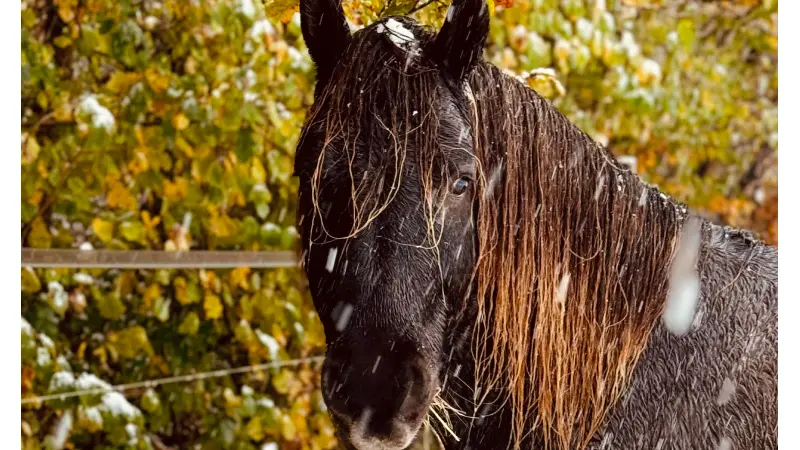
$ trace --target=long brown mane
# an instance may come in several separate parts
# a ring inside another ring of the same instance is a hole
[[[670,264],[686,210],[617,165],[613,157],[527,86],[485,63],[478,66],[468,82],[475,98],[478,159],[486,170],[486,195],[479,200],[479,246],[481,253],[477,270],[478,298],[489,299],[480,303],[475,339],[479,381],[507,389],[512,409],[516,447],[527,432],[541,432],[545,443],[561,449],[584,448],[622,392],[660,314],[667,291]]]
[[[488,64],[480,63],[471,75],[463,99],[472,127],[475,155],[482,170],[479,185],[477,235],[479,252],[475,275],[479,304],[473,339],[478,386],[498,388],[507,394],[506,406],[512,409],[514,448],[530,433],[541,435],[546,446],[565,450],[585,447],[624,388],[663,308],[671,260],[686,210],[641,181],[531,89]],[[298,170],[307,172],[314,186],[312,202],[316,212],[324,196],[348,195],[353,199],[352,224],[333,237],[353,236],[385,207],[404,181],[397,169],[413,154],[420,182],[431,219],[437,213],[433,163],[447,143],[438,142],[440,120],[435,101],[441,80],[437,66],[422,56],[433,34],[413,26],[419,52],[410,54],[397,50],[385,38],[365,30],[354,36],[346,55],[315,102],[306,131],[321,134],[324,145],[319,157],[307,158],[302,143],[298,149]],[[355,158],[367,158],[360,173],[350,172],[347,192],[324,191],[318,184],[321,172],[342,169],[327,161],[345,161],[344,170],[353,169]],[[437,238],[431,235],[429,245],[436,246]]]

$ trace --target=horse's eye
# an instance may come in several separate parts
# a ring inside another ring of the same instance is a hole
[[[456,195],[461,195],[466,192],[469,187],[471,180],[467,177],[463,176],[455,181],[452,187],[452,193]]]

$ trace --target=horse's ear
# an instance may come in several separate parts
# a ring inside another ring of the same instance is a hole
[[[479,60],[489,31],[489,14],[486,0],[453,0],[453,3],[449,6],[444,24],[436,36],[433,46],[433,57],[447,74],[460,81],[464,80]]]
[[[301,26],[303,37],[312,59],[317,67],[318,78],[323,77],[331,71],[346,48],[351,38],[350,31],[340,0],[300,0]]]

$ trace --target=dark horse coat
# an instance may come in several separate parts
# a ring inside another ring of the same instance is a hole
[[[345,447],[360,449],[400,449],[408,446],[427,419],[448,448],[657,449],[777,449],[777,251],[743,232],[697,220],[686,213],[686,208],[634,176],[531,89],[480,59],[490,20],[484,0],[458,0],[451,5],[442,29],[434,34],[406,18],[387,18],[351,35],[339,0],[301,0],[302,32],[318,71],[315,99],[297,149],[295,172],[299,179],[299,227],[309,288],[325,329],[328,348],[322,375],[323,396]],[[685,254],[689,225],[698,223],[695,246]],[[688,307],[661,317],[664,310],[688,300]]]

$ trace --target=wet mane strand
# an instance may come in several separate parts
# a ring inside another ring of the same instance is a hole
[[[505,390],[513,418],[513,442],[516,449],[528,433],[539,433],[547,448],[584,448],[622,392],[660,314],[667,291],[669,269],[685,209],[618,166],[611,154],[594,142],[532,89],[483,62],[468,80],[475,99],[478,157],[484,170],[485,194],[479,201],[477,287],[479,313],[474,335],[478,383],[486,390],[487,385]]]

